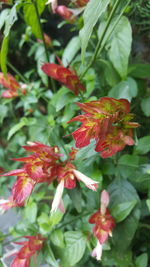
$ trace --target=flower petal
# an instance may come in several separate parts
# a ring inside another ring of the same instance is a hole
[[[82,181],[87,187],[94,191],[96,191],[98,187],[98,183],[100,182],[95,181],[88,177],[84,175],[84,174],[77,170],[73,170],[73,172],[78,180]]]

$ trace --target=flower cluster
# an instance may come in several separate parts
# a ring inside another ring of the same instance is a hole
[[[0,208],[2,213],[12,207],[23,206],[25,201],[31,194],[34,188],[37,183],[51,183],[55,180],[57,180],[58,184],[52,205],[52,211],[56,211],[58,207],[64,212],[64,209],[62,200],[63,188],[73,189],[76,185],[76,180],[81,180],[89,188],[96,191],[98,182],[94,181],[77,170],[71,162],[75,158],[76,150],[74,149],[71,151],[69,159],[63,162],[60,161],[60,157],[63,155],[59,153],[59,149],[57,146],[53,147],[48,146],[37,142],[28,142],[29,146],[23,146],[24,149],[28,151],[34,153],[26,157],[14,159],[12,159],[16,161],[20,161],[24,163],[21,169],[17,169],[4,174],[0,176],[10,176],[17,175],[17,179],[12,188],[12,194],[8,200],[0,199]]]
[[[79,121],[82,123],[81,127],[72,133],[73,136],[76,142],[76,147],[81,148],[90,144],[91,139],[96,139],[96,146],[95,151],[100,152],[102,157],[106,158],[111,156],[122,150],[127,145],[134,145],[133,134],[133,128],[139,127],[139,124],[134,122],[129,122],[134,116],[130,111],[130,103],[125,99],[116,99],[107,97],[103,97],[97,101],[93,101],[86,103],[77,103],[77,104],[85,114],[77,116],[68,122]]]
[[[29,267],[30,265],[30,258],[34,255],[35,258],[36,256],[36,252],[41,250],[44,242],[45,238],[44,238],[39,234],[35,236],[25,236],[26,239],[28,239],[28,241],[20,242],[16,242],[16,244],[22,245],[22,247],[16,254],[15,252],[15,257],[12,263],[11,262],[11,267]]]
[[[19,89],[23,88],[22,93],[25,94],[26,94],[26,90],[22,87],[24,87],[24,85],[20,85],[12,75],[9,72],[6,77],[4,75],[1,71],[0,73],[0,84],[4,86],[4,87],[8,89],[2,93],[2,97],[5,98],[14,98],[18,96],[19,94]]]
[[[72,91],[73,91],[75,95],[79,95],[77,94],[81,91],[85,91],[85,88],[81,83],[76,73],[76,72],[64,67],[64,66],[52,63],[45,63],[42,67],[42,69],[47,75],[63,84]]]
[[[94,235],[97,239],[97,245],[95,249],[93,250],[92,255],[93,256],[97,258],[97,260],[100,260],[101,258],[102,252],[102,248],[103,244],[107,241],[109,236],[112,236],[112,231],[115,226],[115,222],[113,218],[110,214],[109,209],[108,211],[107,207],[109,203],[109,195],[107,191],[105,190],[103,190],[101,196],[101,204],[100,209],[89,218],[89,223],[94,224],[96,225],[94,226],[93,231]]]

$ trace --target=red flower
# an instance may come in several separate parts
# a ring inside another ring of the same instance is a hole
[[[119,100],[112,98],[107,97],[103,97],[97,101],[92,101],[88,103],[76,103],[85,113],[76,117],[68,122],[79,121],[83,124],[81,127],[72,133],[73,136],[76,142],[76,147],[80,148],[86,146],[90,144],[91,139],[96,139],[96,146],[95,150],[98,152],[101,152],[101,157],[105,158],[109,157],[122,150],[127,145],[134,145],[134,140],[132,139],[133,133],[132,129],[139,126],[139,123],[129,122],[135,116],[130,113],[130,103],[125,99],[119,99]]]
[[[77,75],[76,76],[76,72],[66,68],[63,66],[57,64],[51,63],[45,63],[42,67],[42,69],[47,75],[56,80],[62,83],[68,88],[72,91],[73,91],[75,95],[79,95],[77,94],[81,91],[85,91],[85,88],[81,83]]]
[[[89,1],[90,0],[76,0],[75,4],[77,5],[75,6],[81,7],[85,6]]]
[[[16,80],[11,74],[7,74],[6,78],[2,72],[0,72],[0,84],[2,84],[5,88],[9,89],[7,90],[2,93],[2,97],[7,98],[13,98],[17,96],[18,96],[18,90],[20,87],[19,83]]]
[[[14,255],[16,256],[14,260],[11,265],[11,267],[29,267],[30,265],[30,260],[31,256],[35,255],[36,257],[36,252],[42,249],[43,243],[45,239],[39,234],[36,236],[26,236],[24,237],[28,239],[28,241],[20,242],[16,242],[17,244],[22,245],[23,245],[21,249]]]
[[[67,7],[63,5],[60,5],[56,7],[55,12],[55,13],[59,15],[65,20],[70,21],[68,22],[73,23],[75,20],[73,12],[68,8]]]
[[[93,232],[98,241],[96,248],[93,251],[92,255],[97,257],[98,261],[99,260],[101,259],[102,251],[102,246],[107,240],[110,234],[111,237],[112,235],[112,231],[115,226],[115,222],[113,218],[110,214],[109,209],[108,211],[107,207],[109,203],[109,195],[107,191],[105,190],[103,190],[101,196],[101,205],[100,209],[89,218],[89,223],[94,224],[95,224],[94,229],[93,227]]]
[[[6,211],[13,207],[18,207],[23,206],[24,203],[19,204],[19,205],[13,200],[13,196],[10,196],[8,200],[0,199],[0,214],[2,214]]]

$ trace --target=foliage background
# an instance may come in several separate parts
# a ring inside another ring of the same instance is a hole
[[[68,89],[57,82],[52,82],[41,70],[41,65],[45,62],[56,62],[56,55],[60,57],[65,67],[69,64],[77,71],[78,75],[82,74],[95,54],[97,43],[101,40],[100,52],[96,56],[94,60],[83,77],[83,81],[87,90],[84,96],[84,101],[96,100],[103,96],[128,99],[131,103],[131,110],[136,116],[136,120],[141,126],[135,133],[135,146],[126,148],[112,157],[104,160],[94,150],[93,142],[88,146],[79,150],[75,162],[77,169],[99,182],[98,193],[92,192],[80,184],[73,190],[65,190],[64,199],[66,210],[64,217],[59,211],[53,216],[49,215],[50,208],[56,185],[48,185],[42,184],[38,185],[24,207],[16,209],[23,219],[14,227],[9,228],[8,232],[12,236],[12,240],[27,235],[33,235],[39,232],[48,238],[44,248],[38,257],[37,263],[46,262],[51,266],[58,267],[59,263],[63,266],[98,266],[145,267],[149,265],[150,245],[149,229],[150,191],[150,166],[149,162],[150,142],[149,128],[150,104],[149,80],[150,76],[149,53],[149,29],[150,5],[149,1],[128,1],[126,8],[124,1],[120,2],[104,36],[102,36],[103,29],[108,21],[108,17],[117,1],[110,0],[100,1],[102,5],[106,4],[107,8],[100,6],[101,12],[97,11],[99,15],[92,16],[99,1],[93,0],[87,6],[84,12],[79,15],[74,24],[70,24],[51,12],[50,7],[45,5],[46,1],[36,1],[41,17],[41,27],[52,39],[52,44],[45,49],[44,45],[36,40],[42,38],[39,22],[30,0],[24,1],[13,1],[13,5],[2,5],[0,14],[1,42],[1,69],[4,73],[8,71],[14,75],[18,81],[27,84],[27,94],[14,99],[0,99],[0,118],[1,128],[0,151],[0,165],[6,171],[19,167],[19,163],[11,161],[11,158],[26,156],[22,146],[28,141],[39,141],[48,145],[59,145],[66,160],[66,153],[75,145],[70,133],[77,129],[78,123],[67,124],[67,122],[80,112],[75,102],[84,102],[80,95],[76,96]],[[90,256],[92,249],[95,245],[96,240],[92,236],[92,227],[88,223],[88,217],[99,208],[99,193],[105,188],[109,191],[111,200],[109,208],[117,223],[112,239],[105,245],[102,261],[98,262]],[[0,196],[7,197],[15,178],[2,177],[0,181]],[[5,234],[1,233],[2,256],[4,246],[7,240]],[[109,38],[105,39],[120,15],[120,19]],[[80,31],[81,44],[79,40],[79,31]],[[0,90],[4,91],[2,85]]]

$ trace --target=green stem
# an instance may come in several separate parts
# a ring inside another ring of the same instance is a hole
[[[150,225],[148,224],[140,223],[139,226],[139,228],[145,228],[150,229]]]
[[[31,0],[35,8],[35,10],[38,22],[41,35],[44,47],[46,58],[48,63],[49,61],[49,57],[48,52],[45,41],[44,36],[44,35],[40,19],[40,17],[38,9],[36,2],[36,0]],[[54,80],[51,78],[50,78],[52,89],[54,93],[56,91],[55,84]]]
[[[24,77],[9,61],[7,61],[7,65],[17,74],[24,83],[28,83],[28,80],[25,78]]]
[[[131,0],[128,1],[123,9],[120,14],[117,20],[116,21],[116,22],[112,28],[112,29],[108,35],[106,37],[106,34],[112,20],[113,16],[116,11],[118,7],[118,5],[120,2],[120,0],[117,0],[115,3],[113,8],[109,16],[108,20],[101,37],[99,40],[98,44],[97,44],[95,52],[92,57],[90,62],[85,70],[82,74],[80,78],[84,78],[83,77],[91,66],[92,66],[95,61],[97,57],[97,55],[101,53],[107,41],[117,24],[120,19],[120,18],[124,12],[124,11]],[[103,42],[104,40],[104,44]]]

